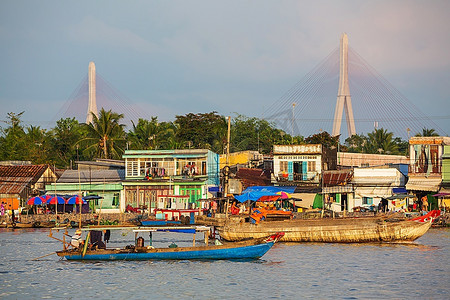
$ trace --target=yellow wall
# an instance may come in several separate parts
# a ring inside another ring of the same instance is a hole
[[[260,154],[256,151],[243,151],[239,152],[231,153],[229,155],[229,165],[243,164],[246,165],[250,163],[252,159],[254,159],[256,155]],[[224,154],[220,155],[220,159],[219,166],[221,170],[226,164],[226,156],[227,155]]]

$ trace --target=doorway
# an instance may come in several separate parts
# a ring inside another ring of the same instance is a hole
[[[348,209],[348,198],[346,192],[345,194],[341,194],[341,211],[349,210]]]

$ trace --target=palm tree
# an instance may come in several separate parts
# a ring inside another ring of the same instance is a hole
[[[122,114],[115,113],[110,110],[106,112],[102,107],[98,118],[94,113],[92,123],[82,125],[87,130],[87,136],[79,142],[87,142],[86,151],[95,149],[97,156],[104,158],[120,158],[124,148],[125,142],[125,134],[124,129],[125,125],[118,122],[125,116]]]
[[[436,129],[429,129],[424,127],[422,130],[422,133],[418,133],[414,136],[419,137],[421,136],[424,137],[439,136],[439,134],[434,130]]]
[[[132,120],[133,128],[128,134],[128,137],[130,144],[133,149],[137,149],[141,150],[146,149],[157,149],[158,147],[157,141],[160,128],[156,117],[152,117],[151,121],[140,118],[136,126]]]
[[[367,143],[364,144],[363,148],[365,153],[378,154],[398,154],[398,146],[395,142],[393,138],[393,133],[386,130],[387,129],[379,128],[381,129],[376,129],[372,132],[368,134],[368,138]]]

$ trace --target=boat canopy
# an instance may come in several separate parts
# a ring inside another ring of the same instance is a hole
[[[296,187],[294,186],[283,187],[267,186],[253,186],[246,189],[245,189],[241,195],[234,196],[236,200],[240,202],[244,202],[249,200],[253,201],[257,201],[259,199],[264,196],[280,196],[280,192],[290,193],[294,192]]]

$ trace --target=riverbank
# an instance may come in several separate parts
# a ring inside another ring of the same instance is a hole
[[[80,221],[80,214],[65,213],[63,214],[41,214],[19,215],[16,219],[16,228],[45,227],[52,227],[63,224],[78,224]],[[139,225],[141,219],[148,219],[148,214],[128,213],[107,213],[103,214],[93,213],[81,214],[81,220],[82,224],[93,224],[116,225],[127,225],[134,224]],[[223,226],[226,219],[226,214],[216,214],[215,217],[208,217],[204,215],[200,216],[196,216],[195,221],[196,225],[204,225],[218,227]],[[334,217],[339,218],[364,218],[377,216],[372,212],[353,212],[344,214],[335,214]],[[446,212],[437,218],[433,226],[436,227],[450,227],[450,212]],[[294,213],[294,219],[317,219],[322,217],[320,212]],[[10,216],[5,215],[0,217],[0,227],[12,227]],[[242,215],[236,216],[229,215],[228,218],[243,219],[247,216]],[[324,214],[325,220],[334,216],[328,212]]]
[[[95,214],[91,213],[83,214],[63,213],[65,214],[41,214],[19,215],[16,219],[15,223],[17,228],[42,227],[52,227],[64,224],[78,224],[81,218],[82,224],[98,224],[113,225],[111,224],[119,225],[138,224],[140,219],[148,217],[145,215],[134,213],[119,213]],[[5,215],[0,217],[0,225],[3,227],[13,227],[10,216]]]

